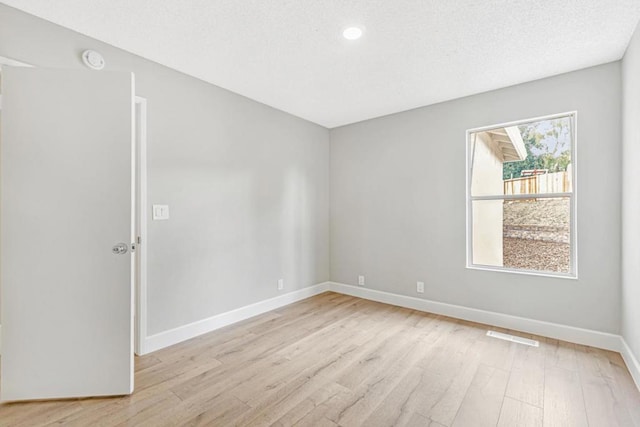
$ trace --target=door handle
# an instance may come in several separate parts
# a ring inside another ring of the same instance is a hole
[[[124,243],[119,243],[115,245],[114,245],[112,249],[112,253],[115,255],[122,255],[127,253],[128,249],[128,245]]]

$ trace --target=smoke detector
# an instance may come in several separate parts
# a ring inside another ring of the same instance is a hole
[[[82,54],[82,59],[84,64],[89,68],[95,70],[102,70],[105,65],[105,61],[102,55],[96,51],[92,50],[85,50]]]

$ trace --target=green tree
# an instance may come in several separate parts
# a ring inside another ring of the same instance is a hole
[[[561,118],[520,125],[519,129],[526,149],[527,157],[522,161],[503,163],[503,179],[517,178],[521,176],[522,170],[545,169],[550,173],[554,172],[565,171],[571,162],[571,133],[570,118]]]

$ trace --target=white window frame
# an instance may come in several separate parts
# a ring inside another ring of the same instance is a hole
[[[466,149],[466,242],[467,249],[466,254],[466,269],[492,271],[559,278],[578,279],[577,226],[577,143],[577,111],[570,111],[561,113],[480,127],[467,130],[465,139]],[[570,116],[571,130],[571,172],[572,192],[562,193],[555,193],[512,195],[471,196],[471,182],[472,178],[471,169],[472,163],[471,136],[475,133],[493,129],[526,124],[534,122],[556,119]],[[473,202],[485,200],[507,200],[551,198],[559,197],[568,197],[570,201],[570,271],[566,273],[523,269],[477,264],[473,264]]]

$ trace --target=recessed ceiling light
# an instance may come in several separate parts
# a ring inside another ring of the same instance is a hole
[[[358,39],[362,36],[363,32],[362,28],[356,27],[348,27],[343,31],[343,35],[346,39],[350,40],[354,40]]]

